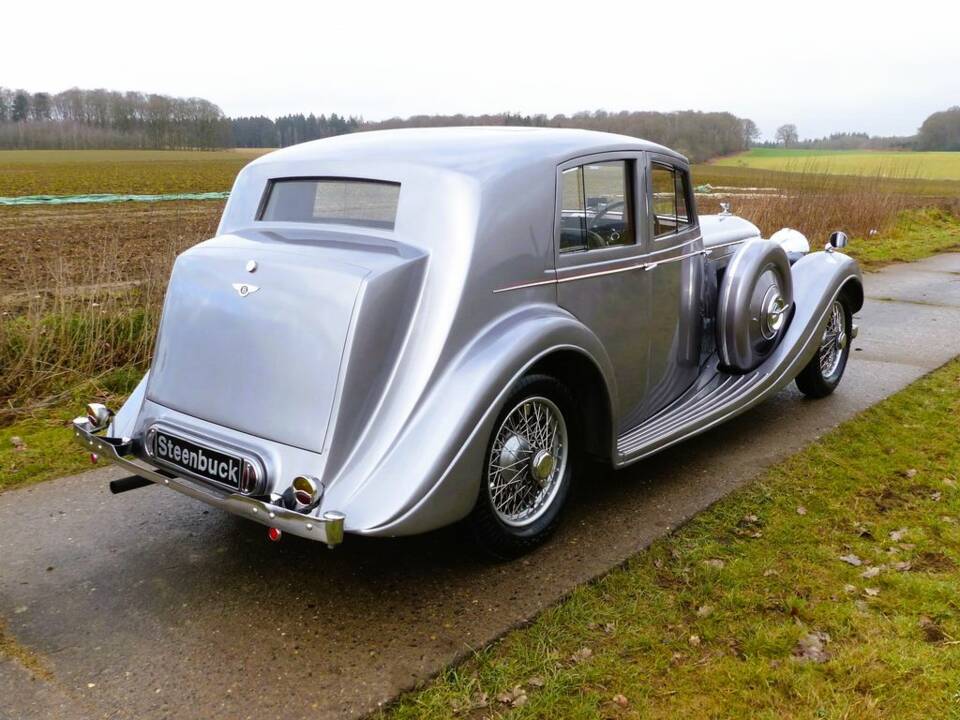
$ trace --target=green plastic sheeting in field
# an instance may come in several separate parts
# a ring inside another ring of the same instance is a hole
[[[0,197],[0,206],[47,205],[100,203],[133,202],[150,202],[188,200],[200,201],[207,200],[220,200],[228,198],[229,192],[208,192],[204,193],[156,194],[149,195],[143,194],[96,194],[74,195],[38,195],[11,197]]]

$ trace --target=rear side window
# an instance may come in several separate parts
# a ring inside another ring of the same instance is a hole
[[[636,236],[631,197],[632,161],[617,160],[611,161],[590,163],[563,171],[561,179],[560,252],[566,252],[590,250],[634,244]]]
[[[654,237],[663,237],[675,233],[677,229],[676,180],[674,169],[668,166],[657,164],[653,164],[651,172],[653,198],[652,207],[653,211],[652,215],[653,233]]]
[[[370,180],[331,178],[294,178],[274,180],[270,182],[258,220],[345,224],[392,230],[395,224],[401,184]]]
[[[677,222],[678,230],[684,229],[693,225],[694,223],[690,209],[692,204],[690,190],[689,174],[685,171],[680,169],[675,169],[677,205]]]
[[[651,181],[653,198],[652,205],[653,210],[651,220],[653,236],[658,239],[681,231],[693,225],[689,176],[686,171],[666,165],[654,163],[651,168]]]
[[[560,246],[561,252],[582,249],[586,249],[586,225],[585,202],[582,167],[577,167],[563,171],[561,176],[562,188],[561,231]]]

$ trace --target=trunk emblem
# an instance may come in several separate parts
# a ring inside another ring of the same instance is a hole
[[[232,286],[241,297],[245,297],[259,290],[259,286],[252,285],[243,283],[233,283]]]

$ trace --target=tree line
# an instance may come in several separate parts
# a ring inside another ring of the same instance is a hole
[[[471,116],[467,115],[420,115],[404,119],[396,118],[375,123],[365,123],[362,129],[385,129],[407,127],[436,127],[454,125],[504,125],[575,128],[612,132],[641,138],[667,146],[687,156],[691,161],[696,162],[746,149],[757,130],[754,122],[723,112],[679,111],[675,112],[629,111],[610,112],[603,110],[579,112],[569,116],[561,114],[550,117],[542,114],[528,115],[506,113]]]
[[[0,87],[0,147],[15,148],[85,149],[90,148],[206,149],[232,146],[231,125],[218,106],[203,98],[181,98],[138,92],[122,92],[100,89],[86,90],[74,88],[55,94],[43,92],[30,93],[22,89],[14,90]]]
[[[284,147],[311,140],[319,139],[354,132],[363,128],[362,118],[340,116],[336,114],[316,116],[312,113],[307,116],[300,114],[282,116],[274,120],[264,116],[246,117],[239,117],[230,119],[232,143],[236,147]]]
[[[306,141],[359,131],[404,128],[455,126],[513,126],[566,127],[599,130],[639,137],[668,146],[684,154],[696,162],[746,149],[759,135],[755,124],[750,120],[738,118],[730,113],[686,111],[668,113],[623,111],[614,113],[599,110],[593,112],[583,111],[570,116],[558,115],[503,113],[476,115],[422,115],[371,122],[353,116],[300,114],[283,116],[273,120],[265,116],[232,118],[231,123],[233,144],[238,147],[282,147]]]
[[[406,127],[430,127],[452,125],[516,125],[597,129],[640,137],[672,147],[697,161],[746,149],[757,126],[730,113],[685,111],[673,113],[585,111],[570,116],[556,115],[503,113],[479,115],[421,115],[368,123],[361,117],[334,114],[292,114],[273,119],[263,116],[227,118],[218,106],[203,98],[178,98],[155,94],[74,88],[55,94],[0,88],[0,148],[51,148],[55,149],[128,148],[155,149],[249,147],[282,147],[311,140],[360,131]]]
[[[796,124],[788,123],[777,128],[773,141],[757,143],[759,147],[782,147],[790,149],[856,150],[874,150],[913,149],[916,145],[916,138],[895,136],[874,136],[861,132],[842,132],[819,138],[811,138],[800,140]]]
[[[933,113],[925,120],[920,129],[916,141],[917,149],[926,150],[960,151],[960,106],[954,106],[947,110]]]
[[[725,112],[584,111],[569,115],[503,113],[476,115],[419,115],[368,123],[362,117],[333,114],[291,114],[272,119],[265,116],[227,118],[217,105],[202,98],[180,98],[148,93],[74,88],[55,94],[0,87],[0,148],[86,149],[91,148],[198,149],[237,147],[283,147],[315,139],[361,131],[392,128],[461,125],[513,125],[593,129],[639,137],[671,147],[696,162],[744,150],[759,143],[760,133],[754,121]],[[928,116],[915,137],[873,137],[863,133],[837,133],[825,138],[800,140],[795,124],[780,126],[773,141],[759,145],[831,149],[877,149],[960,150],[960,106]]]

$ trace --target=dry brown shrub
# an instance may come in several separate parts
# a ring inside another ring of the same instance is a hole
[[[759,187],[755,190],[735,190],[697,197],[700,213],[714,213],[719,211],[721,201],[730,201],[732,213],[745,217],[758,226],[765,237],[784,227],[796,228],[808,237],[813,247],[823,244],[832,231],[841,230],[855,237],[866,237],[873,232],[882,232],[889,228],[901,211],[911,208],[948,204],[950,200],[904,194],[889,178],[880,175],[858,178],[856,182],[847,177],[805,173],[790,188]]]

